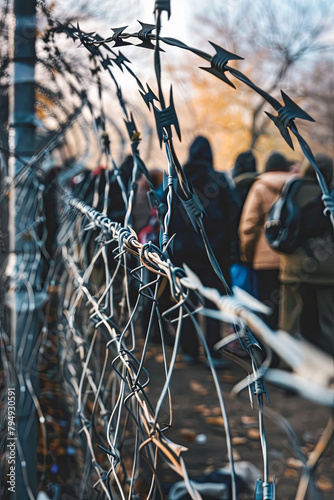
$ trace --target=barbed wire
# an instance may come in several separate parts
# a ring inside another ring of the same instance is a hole
[[[14,280],[26,296],[25,305],[19,313],[25,320],[26,326],[18,352],[15,368],[21,387],[26,387],[34,403],[42,430],[44,457],[47,449],[45,418],[30,377],[42,359],[47,337],[50,306],[43,315],[41,334],[26,365],[22,365],[23,353],[29,343],[29,329],[34,309],[47,300],[49,287],[56,283],[58,288],[56,314],[59,339],[59,365],[73,409],[71,432],[76,433],[86,457],[80,486],[81,498],[87,497],[93,488],[103,498],[138,498],[137,485],[143,460],[152,473],[147,498],[164,496],[157,472],[158,456],[184,479],[189,495],[196,500],[201,497],[192,484],[182,457],[183,447],[169,441],[165,434],[173,422],[170,382],[174,371],[184,317],[189,317],[202,343],[211,371],[224,424],[230,469],[232,498],[237,499],[237,487],[228,417],[221,387],[204,335],[195,315],[198,311],[234,325],[234,334],[220,343],[220,349],[237,339],[247,354],[248,377],[234,387],[234,395],[248,387],[251,403],[256,396],[263,461],[263,478],[257,482],[255,499],[275,499],[275,481],[269,479],[268,449],[264,424],[264,396],[269,397],[265,381],[297,391],[303,398],[328,407],[333,406],[332,362],[325,354],[283,332],[273,332],[258,315],[269,312],[265,306],[241,291],[229,289],[203,227],[203,206],[181,168],[173,143],[172,126],[180,140],[181,132],[170,87],[168,107],[162,90],[161,43],[189,51],[209,62],[211,66],[204,69],[229,85],[235,87],[227,77],[228,73],[263,97],[277,111],[277,117],[268,113],[289,146],[293,146],[289,131],[296,137],[303,152],[316,170],[326,209],[333,221],[332,199],[311,150],[297,129],[294,119],[314,120],[282,91],[283,105],[252,82],[241,72],[228,65],[229,61],[242,59],[211,42],[215,52],[213,56],[173,38],[160,36],[162,12],[171,15],[170,0],[157,0],[155,4],[156,25],[141,23],[141,30],[128,34],[125,27],[114,29],[111,37],[104,39],[95,33],[84,33],[80,27],[54,21],[42,1],[41,6],[48,18],[49,26],[43,38],[44,45],[56,55],[42,64],[58,64],[57,69],[83,105],[71,111],[49,142],[27,162],[13,180],[9,179],[1,194],[1,202],[7,196],[12,182],[20,188],[17,210],[22,217],[19,235],[29,235],[34,242],[34,250],[24,254]],[[114,174],[124,205],[123,223],[113,221],[108,215],[108,201],[111,182],[108,168],[104,192],[100,196],[96,182],[94,189],[94,199],[102,197],[102,213],[58,187],[55,193],[60,228],[57,237],[58,247],[52,256],[46,248],[46,234],[41,162],[57,145],[82,112],[82,106],[87,106],[101,139],[101,150]],[[154,199],[157,195],[139,151],[141,137],[114,72],[116,68],[126,71],[134,79],[149,110],[153,111],[160,148],[164,142],[168,167],[164,178],[165,213],[161,221],[160,248],[152,243],[142,244],[131,226],[138,174],[145,174]],[[174,266],[171,249],[174,237],[169,232],[174,197],[181,202],[194,228],[203,240],[211,266],[226,288],[226,296],[204,286],[192,271]],[[110,75],[125,122],[131,146],[133,165],[129,185],[125,184],[112,154],[102,99],[102,86],[98,71],[103,68]],[[86,93],[82,76],[73,73],[56,41],[57,35],[64,35],[86,47],[94,66],[92,73],[99,91],[99,104],[94,106]],[[146,90],[125,56],[113,48],[133,44],[132,38],[140,39],[139,47],[153,50],[158,98],[147,84]],[[147,389],[152,379],[145,365],[154,317],[158,323],[163,358],[164,382],[155,405],[150,401]],[[298,493],[300,499],[305,497],[308,482],[324,448],[333,434],[331,419],[315,454],[305,461]],[[151,310],[143,347],[138,354],[136,318],[144,300],[149,301]],[[275,352],[294,370],[293,374],[270,369],[270,349]],[[200,301],[206,298],[217,305],[218,311],[209,311],[202,306],[194,311],[189,291],[194,290]],[[161,310],[158,297],[163,281],[167,281],[172,299],[169,309]],[[37,282],[37,271],[41,261],[51,261],[39,295],[34,294]],[[9,340],[5,331],[1,330],[1,357],[8,368],[8,388],[12,376],[7,359]],[[174,324],[175,334],[170,360],[165,345],[166,324]],[[265,358],[261,357],[257,337],[269,348]],[[31,212],[36,214],[34,224],[28,224],[24,215]],[[32,182],[37,187],[38,197],[31,197]],[[33,499],[29,478],[25,477],[28,494]],[[70,73],[76,80],[78,88],[67,79]],[[132,452],[130,468],[125,463]],[[27,459],[19,452],[21,463]],[[167,416],[161,416],[167,405]],[[136,298],[131,295],[134,285]]]
[[[263,395],[268,395],[264,380],[266,379],[280,386],[297,391],[301,396],[318,404],[332,406],[334,392],[330,388],[332,377],[332,361],[320,351],[315,353],[314,347],[293,338],[284,332],[273,332],[252,310],[269,313],[266,307],[244,292],[236,290],[233,296],[221,296],[216,290],[203,287],[196,275],[188,269],[184,270],[175,267],[164,255],[160,249],[150,244],[146,245],[140,244],[131,228],[126,229],[97,212],[82,201],[62,193],[59,197],[64,197],[61,206],[68,206],[84,215],[89,221],[87,227],[89,231],[96,227],[109,234],[118,244],[118,255],[125,251],[137,257],[141,264],[157,274],[163,275],[169,279],[171,292],[175,301],[179,303],[180,313],[179,324],[184,311],[191,315],[195,327],[203,343],[213,374],[218,396],[221,396],[220,386],[213,367],[203,334],[198,324],[187,306],[188,289],[193,289],[217,305],[221,312],[220,320],[237,323],[241,332],[221,342],[221,347],[239,337],[251,360],[250,373],[245,381],[237,384],[233,392],[236,394],[246,388],[250,388],[251,402],[255,395],[258,402],[260,431],[264,461],[264,480],[259,491],[264,490],[267,498],[274,498],[274,486],[268,483],[268,455],[266,439],[263,423]],[[296,375],[286,374],[280,370],[267,369],[266,363],[259,365],[259,359],[256,352],[260,346],[250,332],[254,332],[263,343],[275,351],[294,371]],[[74,278],[78,288],[85,288],[85,282],[75,270]],[[223,398],[220,402],[224,422],[228,422]],[[93,307],[92,314],[96,314],[97,309],[92,298],[88,298]],[[226,423],[227,443],[231,446],[228,426]],[[167,373],[171,376],[173,369],[173,360]],[[174,348],[178,345],[179,338],[176,334]],[[163,390],[159,403],[165,397],[165,390]],[[169,386],[170,379],[166,378],[165,388]],[[158,421],[151,416],[151,423]],[[119,344],[118,352],[124,352]],[[155,410],[159,414],[159,404]],[[140,378],[137,372],[134,379]],[[124,339],[123,331],[119,337]],[[208,310],[202,314],[211,314]],[[100,318],[102,323],[106,318]],[[177,333],[182,328],[177,327]],[[71,266],[73,272],[73,261]]]

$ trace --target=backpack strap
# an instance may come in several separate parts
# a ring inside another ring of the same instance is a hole
[[[284,253],[291,253],[297,248],[299,239],[299,224],[298,215],[299,207],[296,206],[294,202],[295,195],[301,184],[301,179],[294,177],[288,179],[284,185],[280,196],[272,206],[269,211],[267,219],[264,225],[265,236],[271,248]]]

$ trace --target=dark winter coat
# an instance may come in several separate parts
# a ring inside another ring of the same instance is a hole
[[[209,142],[203,137],[198,137],[190,149],[189,158],[184,168],[185,175],[192,185],[205,210],[203,217],[203,224],[211,246],[224,273],[226,275],[229,264],[232,229],[235,224],[235,218],[237,214],[239,203],[233,189],[224,173],[216,172],[213,167],[212,151]],[[172,216],[170,228],[170,234],[176,233],[174,245],[174,261],[177,265],[181,265],[185,262],[195,270],[209,268],[210,264],[206,255],[205,247],[200,234],[195,231],[180,200],[175,197],[172,206]]]

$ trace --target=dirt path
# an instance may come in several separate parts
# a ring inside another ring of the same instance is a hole
[[[190,477],[194,479],[203,474],[208,474],[228,464],[224,426],[210,370],[203,364],[190,365],[183,362],[179,355],[171,383],[173,426],[164,434],[167,438],[189,449],[182,454]],[[48,369],[41,381],[42,404],[47,423],[48,449],[46,472],[42,462],[42,439],[39,446],[41,479],[44,490],[51,482],[57,489],[62,500],[75,500],[83,474],[85,456],[78,450],[76,440],[67,438],[71,416],[66,404],[63,383],[57,368],[56,351],[53,359],[49,359]],[[233,453],[236,461],[246,461],[256,465],[262,477],[263,464],[259,438],[257,408],[251,409],[247,390],[239,398],[231,398],[230,393],[234,385],[245,377],[245,372],[232,364],[218,373],[227,410],[233,441]],[[284,416],[293,427],[306,455],[310,453],[326,424],[329,414],[329,410],[305,401],[294,395],[288,395],[273,386],[268,386],[271,406],[266,403],[265,407]],[[265,416],[265,424],[269,453],[269,470],[271,478],[275,475],[277,479],[277,500],[294,500],[301,471],[301,465],[286,434],[270,416]],[[151,378],[147,393],[152,405],[156,404],[165,379],[161,351],[157,346],[148,350],[145,366]],[[334,474],[333,451],[332,447],[325,453],[315,474],[315,481],[324,500],[331,500],[334,495],[333,478]],[[181,479],[161,460],[158,465],[158,475],[162,483],[166,498],[169,487]],[[150,474],[143,468],[137,490],[141,499],[146,498]],[[167,422],[169,417],[167,402],[162,408],[158,422]],[[239,500],[254,500],[254,489],[250,495],[240,495]],[[96,499],[95,493],[88,488],[85,498]],[[106,456],[97,450],[98,457],[103,461]],[[172,349],[167,348],[169,358]]]
[[[202,364],[189,365],[179,361],[176,365],[171,385],[171,390],[173,405],[173,426],[165,435],[170,439],[189,448],[183,455],[190,477],[195,478],[204,473],[209,473],[228,464],[224,427],[210,369]],[[218,372],[227,410],[233,441],[234,456],[236,461],[248,461],[254,464],[262,473],[263,465],[258,429],[258,420],[256,402],[252,411],[247,390],[239,398],[231,398],[230,393],[234,385],[245,377],[245,373],[238,367],[232,364],[227,368]],[[288,395],[273,386],[268,386],[271,406],[266,403],[266,407],[271,411],[279,413],[288,420],[293,427],[306,455],[310,453],[326,424],[329,416],[329,411],[301,399],[295,395]],[[265,416],[265,424],[269,453],[269,470],[271,477],[277,476],[277,499],[288,500],[294,499],[301,471],[301,465],[286,434],[270,416]],[[323,499],[332,499],[334,494],[333,478],[334,472],[333,447],[326,452],[315,474],[315,480]],[[159,395],[162,376],[162,359],[159,353],[153,351],[152,356],[146,365],[151,377],[149,397],[152,402]],[[180,479],[163,463],[162,468],[162,479],[165,484]],[[244,498],[254,499],[254,494]]]

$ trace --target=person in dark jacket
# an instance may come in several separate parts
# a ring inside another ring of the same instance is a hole
[[[230,272],[232,285],[240,288],[257,297],[256,274],[250,262],[242,262],[240,255],[238,227],[239,226],[242,210],[249,191],[255,180],[257,175],[256,166],[256,160],[251,150],[247,150],[237,156],[232,172],[232,177],[235,189],[240,201],[240,209],[236,221],[235,232],[233,236],[231,248],[231,263]]]
[[[198,136],[190,147],[188,160],[184,166],[184,172],[188,180],[192,185],[204,208],[203,223],[208,239],[228,285],[230,286],[229,264],[232,229],[235,223],[235,217],[238,211],[239,203],[233,189],[224,173],[214,171],[212,150],[209,141],[204,137]],[[214,271],[209,261],[201,235],[194,229],[181,202],[175,198],[172,207],[172,215],[170,229],[170,234],[177,233],[174,242],[173,261],[178,267],[185,263],[198,275],[204,285],[218,289],[222,294],[226,294],[226,290]],[[184,353],[196,360],[199,355],[199,344],[195,329],[190,319],[185,319],[182,326],[181,345]],[[215,357],[214,345],[220,340],[220,322],[210,318],[206,318],[206,338],[210,352]],[[206,307],[215,307],[210,302]]]
[[[232,170],[232,176],[235,187],[243,205],[250,189],[257,175],[256,160],[252,151],[248,150],[239,154],[236,159],[234,166]]]

